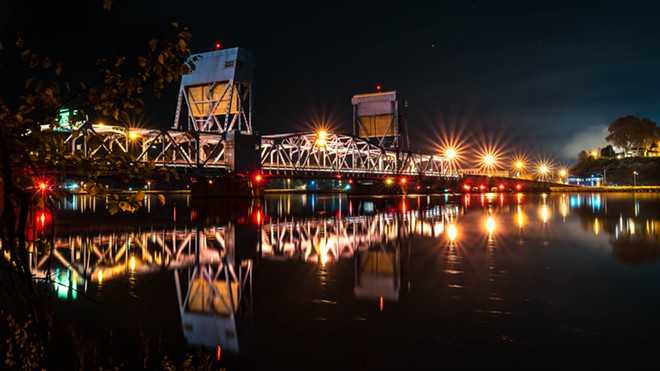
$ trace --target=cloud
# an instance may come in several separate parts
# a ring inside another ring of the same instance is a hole
[[[596,125],[588,127],[583,130],[578,132],[568,139],[566,143],[561,150],[563,155],[568,158],[577,158],[580,151],[584,150],[588,151],[592,149],[599,149],[608,145],[605,139],[608,134],[608,125]]]

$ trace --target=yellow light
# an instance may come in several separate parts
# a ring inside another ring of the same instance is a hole
[[[388,177],[385,181],[387,185],[389,185],[393,184],[393,179],[389,178]]]
[[[565,177],[567,173],[567,171],[563,169],[560,171],[560,175],[563,177]]]
[[[547,223],[549,212],[548,208],[546,204],[543,204],[541,210],[541,214],[543,222],[543,223]]]
[[[102,283],[103,279],[103,270],[99,270],[97,274],[97,279],[99,283]]]
[[[595,235],[598,235],[600,230],[600,227],[599,220],[596,218],[594,222],[594,231]]]
[[[327,143],[326,142],[327,132],[324,130],[320,130],[317,135],[316,143],[315,143],[317,147],[325,147]]]
[[[131,140],[136,140],[138,137],[139,136],[137,132],[133,131],[129,131],[128,138]]]
[[[539,170],[540,170],[540,172],[544,174],[548,172],[548,167],[546,165],[542,165]]]
[[[486,155],[484,159],[484,162],[488,165],[492,165],[494,162],[495,161],[493,156],[491,155]]]
[[[136,267],[136,261],[135,256],[131,256],[130,260],[129,261],[129,267],[131,271],[134,271]]]
[[[523,168],[523,164],[522,161],[517,161],[515,164],[515,165],[517,169],[521,169]]]
[[[457,230],[455,225],[454,224],[450,224],[448,227],[448,231],[447,232],[450,240],[452,243],[455,239],[457,235]]]
[[[524,215],[521,209],[519,209],[517,214],[518,224],[519,228],[522,229],[524,224]]]
[[[487,228],[489,232],[489,234],[492,234],[494,230],[495,226],[495,222],[492,216],[489,216],[486,223]]]
[[[455,150],[450,148],[446,150],[445,157],[451,160],[452,159],[456,156],[456,152]]]

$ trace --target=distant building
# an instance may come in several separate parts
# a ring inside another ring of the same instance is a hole
[[[600,186],[604,185],[603,182],[603,176],[600,174],[593,174],[586,178],[581,177],[569,176],[567,180],[568,184],[572,185],[589,186]]]

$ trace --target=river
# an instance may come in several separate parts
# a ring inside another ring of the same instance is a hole
[[[660,343],[660,194],[580,193],[520,194],[509,193],[370,197],[313,194],[271,195],[255,200],[197,199],[184,195],[170,195],[163,206],[152,196],[136,214],[109,215],[102,201],[79,196],[62,203],[52,219],[55,227],[36,232],[47,236],[54,231],[55,253],[50,261],[46,255],[34,257],[37,276],[46,275],[51,260],[52,289],[56,302],[56,333],[64,339],[52,351],[53,362],[66,369],[85,361],[85,368],[164,368],[163,358],[180,364],[188,353],[207,360],[209,368],[233,370],[442,369],[447,367],[502,366],[517,369],[629,369],[660,364],[655,353]]]

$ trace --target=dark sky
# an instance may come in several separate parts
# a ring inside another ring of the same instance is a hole
[[[1,2],[0,8],[3,42],[16,28],[23,29],[35,49],[42,48],[81,61],[85,56],[112,51],[128,53],[125,40],[148,40],[153,33],[175,21],[188,26],[194,35],[190,46],[194,53],[212,50],[217,40],[225,47],[245,47],[256,57],[253,128],[263,134],[310,130],[313,122],[328,121],[338,132],[352,133],[352,95],[374,91],[378,84],[386,91],[397,90],[408,102],[408,123],[415,149],[427,151],[442,133],[464,125],[467,132],[481,133],[486,140],[508,148],[519,147],[533,156],[549,156],[562,162],[576,162],[578,151],[605,145],[606,126],[616,118],[629,114],[660,121],[660,3],[651,1],[591,1],[575,2],[491,1],[306,2],[202,1],[116,1],[110,13],[100,11],[101,0],[54,2],[37,7],[25,2]],[[178,86],[172,86],[160,101],[149,106],[147,115],[154,126],[169,127],[175,114]]]

